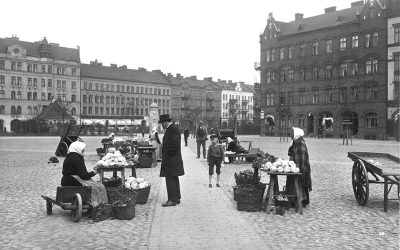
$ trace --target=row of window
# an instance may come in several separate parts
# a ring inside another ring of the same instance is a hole
[[[149,111],[146,107],[145,109],[141,108],[142,109],[136,108],[124,108],[104,107],[86,107],[84,106],[82,110],[82,114],[87,114],[92,115],[90,114],[99,115],[128,115],[149,115]],[[165,113],[169,113],[167,109],[159,109],[159,112]]]
[[[338,69],[338,77],[356,76],[360,74],[359,69],[359,62],[345,62],[341,64]],[[365,61],[365,74],[369,75],[378,73],[378,60],[374,58],[371,58]],[[293,81],[295,77],[295,70],[289,67],[280,70],[280,75],[279,82]],[[271,83],[276,81],[275,71],[270,70],[266,72],[266,83]],[[325,68],[325,78],[330,78],[334,77],[334,66],[328,64]],[[320,74],[321,70],[318,66],[314,66],[311,70],[311,79],[317,79],[321,78]],[[306,78],[307,72],[304,68],[300,68],[298,72],[298,80],[305,80]]]
[[[20,91],[11,91],[10,94],[10,99],[17,100],[18,98],[18,100],[22,99],[22,92]],[[38,93],[36,92],[27,92],[26,95],[26,100],[38,100]],[[47,93],[47,95],[46,97],[46,93],[41,93],[41,100],[47,100],[51,101],[53,98],[54,97],[52,93]],[[57,94],[57,98],[60,100],[65,101],[67,101],[67,95],[65,94]],[[0,90],[0,99],[6,99],[5,90]],[[71,97],[70,101],[72,102],[76,102],[77,100],[76,95],[71,95]]]
[[[350,101],[354,102],[357,101],[361,101],[362,95],[363,93],[365,97],[364,100],[367,101],[374,101],[378,100],[378,93],[379,95],[378,87],[374,86],[371,86],[364,88],[364,93],[362,92],[362,88],[354,86],[350,88],[350,97],[349,95],[347,87],[342,87],[337,90],[332,88],[327,88],[323,90],[316,88],[311,90],[311,93],[304,89],[297,91],[280,92],[278,102],[277,104],[281,105],[294,104],[306,104],[311,103],[313,104],[324,103],[345,102]],[[274,106],[275,104],[276,98],[273,93],[266,93],[266,106]]]
[[[11,85],[23,85],[23,81],[22,77],[11,76]],[[26,81],[27,86],[31,86],[36,87],[38,86],[38,78],[34,78],[28,77]],[[56,80],[56,87],[59,88],[66,89],[67,87],[67,81],[65,80]],[[49,88],[53,88],[53,79],[47,79],[47,87]],[[42,89],[46,89],[46,79],[42,78],[41,81],[41,85]],[[4,75],[0,75],[0,84],[5,84],[6,80]],[[76,81],[71,81],[71,89],[76,89],[77,85]]]
[[[230,94],[223,94],[222,96],[223,100],[239,100],[252,102],[253,100],[253,96],[245,96]]]
[[[250,113],[245,113],[243,114],[239,114],[237,117],[237,119],[242,120],[248,120],[253,119],[253,115]],[[229,118],[233,117],[228,113],[230,112],[223,112],[222,114],[222,118]]]
[[[12,105],[10,109],[10,113],[13,114],[22,114],[22,108],[23,107],[19,106]],[[40,112],[38,112],[38,107],[36,106],[33,107],[29,106],[27,108],[27,114],[30,115],[36,115]],[[0,105],[0,114],[5,114],[5,107],[4,105]],[[76,114],[76,109],[74,108],[71,109],[71,114],[74,115]]]
[[[266,51],[265,62],[274,62],[277,58],[275,53],[279,53],[279,60],[292,59],[295,57],[295,46],[290,46],[287,48],[285,47],[277,49],[271,49]],[[324,42],[325,43],[316,41],[311,44],[311,55],[317,55],[322,54],[321,51],[322,44],[326,45],[325,46],[325,54],[333,53],[333,39],[329,39]],[[359,35],[352,35],[349,44],[347,37],[341,37],[338,42],[340,51],[344,51],[348,49],[348,48],[355,49],[359,47]],[[368,48],[371,47],[377,47],[379,42],[379,36],[378,32],[364,34],[364,47]],[[306,44],[301,44],[298,49],[298,57],[306,57],[307,46]]]
[[[161,95],[168,95],[170,94],[169,89],[154,88],[140,87],[136,86],[136,90],[134,86],[132,86],[116,85],[99,83],[84,82],[83,87],[84,90],[90,90],[105,91],[118,92],[135,93],[140,94]]]
[[[104,104],[104,100],[106,104],[119,104],[126,105],[124,104],[131,105],[151,105],[152,101],[160,106],[164,106],[169,107],[171,101],[167,100],[155,99],[154,100],[146,98],[130,98],[109,96],[103,97],[105,96],[82,95],[83,99],[83,103],[94,103],[92,102],[97,103]]]
[[[372,112],[366,112],[364,116],[364,122],[365,128],[377,128],[378,126],[378,117],[376,113]],[[282,117],[280,120],[280,126],[283,127],[290,127],[295,126],[296,119],[295,119],[291,116],[285,116],[287,117]],[[305,115],[300,113],[297,117],[297,127],[305,127]],[[345,130],[347,125],[343,124],[339,125],[339,128],[343,129],[341,130]]]
[[[53,69],[53,65],[40,64],[42,65],[23,62],[15,61],[11,61],[10,67],[6,67],[6,60],[0,60],[0,70],[4,69],[2,70],[9,69],[17,71],[24,71],[31,72],[44,73],[51,74],[56,73],[54,74],[61,75],[69,75],[76,76],[77,74],[77,70],[76,68],[72,68],[60,66],[55,66]],[[41,71],[39,72],[39,67],[41,67]]]

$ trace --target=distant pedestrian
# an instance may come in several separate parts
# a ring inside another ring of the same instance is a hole
[[[202,121],[199,121],[199,126],[196,131],[197,152],[197,158],[200,158],[200,147],[204,148],[203,149],[203,158],[206,158],[206,142],[208,139],[208,135],[206,127],[204,126]]]
[[[188,140],[189,134],[189,130],[187,127],[184,131],[184,136],[185,146],[188,146]]]
[[[181,197],[179,180],[179,176],[184,175],[184,170],[181,152],[181,134],[177,125],[171,123],[171,119],[172,120],[169,114],[163,114],[159,116],[159,122],[165,130],[163,138],[162,147],[162,160],[161,164],[160,177],[165,177],[168,197],[168,201],[161,206],[165,207],[172,206],[176,206],[176,204],[180,204]]]
[[[309,197],[309,193],[312,189],[311,176],[311,171],[308,152],[305,142],[303,138],[305,132],[301,129],[293,126],[292,131],[292,139],[293,141],[291,146],[289,147],[288,154],[290,156],[290,160],[292,160],[300,170],[301,175],[299,178],[299,184],[303,199],[302,204],[304,207],[310,203]],[[293,176],[287,176],[286,185],[286,193],[289,195],[295,195],[295,185]]]
[[[319,126],[317,131],[318,135],[318,139],[322,138],[320,139],[324,138],[322,137],[323,127],[321,126]]]
[[[209,166],[209,188],[212,188],[212,177],[214,173],[214,166],[216,167],[217,179],[216,186],[220,188],[220,180],[221,166],[224,161],[224,149],[222,145],[218,143],[218,138],[216,135],[212,134],[213,135],[210,135],[211,144],[208,149],[207,157],[207,161]]]

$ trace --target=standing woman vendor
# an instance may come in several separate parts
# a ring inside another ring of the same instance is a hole
[[[310,203],[309,197],[309,193],[312,189],[311,176],[311,171],[310,167],[308,151],[305,142],[303,138],[305,132],[301,129],[293,126],[292,131],[292,139],[293,141],[291,146],[289,147],[288,154],[290,156],[290,160],[294,161],[294,162],[299,169],[302,174],[299,178],[299,184],[303,199],[302,202],[303,208]],[[294,177],[292,176],[287,176],[286,187],[286,194],[295,194],[295,190]],[[292,203],[295,201],[291,201]]]
[[[104,185],[98,182],[91,180],[91,178],[97,174],[94,171],[88,172],[85,165],[83,155],[85,151],[86,145],[85,143],[78,141],[74,141],[69,147],[69,149],[63,164],[63,168],[62,172],[63,176],[61,180],[61,186],[91,186],[92,188],[91,202],[94,207],[102,203],[108,203],[106,191]]]
[[[158,135],[158,126],[154,126],[151,133],[150,134],[150,139],[152,146],[156,148],[155,153],[155,160],[157,161],[161,161],[161,142]]]

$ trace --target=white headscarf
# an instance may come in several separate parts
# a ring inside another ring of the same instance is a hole
[[[152,132],[156,132],[158,130],[158,126],[154,126],[152,130]]]
[[[227,141],[229,144],[232,140],[233,142],[232,138],[228,137],[227,136]]]
[[[301,129],[296,127],[292,127],[293,131],[293,139],[294,141],[303,136],[304,136],[304,131]]]
[[[86,145],[85,143],[78,141],[74,141],[76,142],[71,143],[70,147],[69,145],[68,153],[72,153],[73,152],[77,153],[81,155],[83,155],[83,150],[85,149]]]
[[[109,138],[113,137],[114,135],[115,137],[115,133],[111,132],[113,133],[110,133]]]

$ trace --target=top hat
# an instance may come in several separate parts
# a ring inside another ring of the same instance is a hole
[[[172,120],[170,116],[170,114],[163,114],[159,116],[159,119],[158,123],[162,123],[168,121],[168,122]]]

